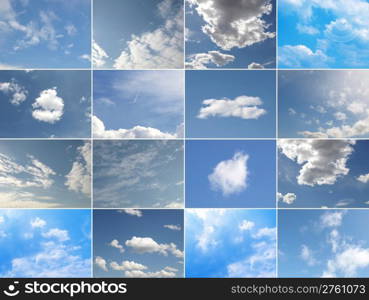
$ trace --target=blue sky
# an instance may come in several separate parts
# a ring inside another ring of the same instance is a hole
[[[369,1],[365,0],[343,0],[331,1],[325,0],[321,1],[317,0],[281,0],[279,3],[278,30],[279,28],[279,67],[284,68],[368,68],[369,53],[367,49],[369,45],[369,35],[367,29],[369,25],[368,17],[369,11]]]
[[[53,0],[40,0],[36,1],[22,0],[3,0],[1,3],[0,16],[0,46],[2,50],[0,54],[0,69],[6,69],[29,68],[90,68],[91,38],[91,9],[89,0],[77,0],[73,1]]]
[[[94,27],[93,25],[94,39],[92,53],[94,68],[101,68],[130,69],[170,69],[183,67],[183,0],[155,0],[151,1],[139,0],[127,0],[123,1],[117,0],[93,0],[94,12]]]
[[[91,180],[90,182],[91,154],[90,143],[86,141],[71,140],[67,141],[26,140],[10,141],[1,140],[0,145],[0,207],[7,208],[60,208],[91,207],[90,192]]]
[[[90,138],[91,134],[91,129],[90,112],[91,108],[90,97],[91,92],[89,71],[0,71],[0,137],[23,138],[47,138],[51,137],[60,138]]]
[[[278,273],[279,277],[367,277],[369,270],[369,243],[367,231],[369,215],[367,210],[279,210],[278,222],[279,258],[278,262],[279,268]]]
[[[186,277],[215,277],[219,278],[230,277],[276,277],[276,214],[275,210],[243,210],[239,209],[235,210],[209,209],[188,209],[185,214],[185,233]]]
[[[251,141],[239,140],[205,141],[194,140],[186,142],[186,207],[223,208],[230,207],[249,208],[276,207],[275,187],[276,182],[275,164],[276,156],[275,152],[276,148],[274,141]]]
[[[369,150],[369,142],[364,140],[279,140],[279,164],[279,205],[282,207],[303,207],[307,208],[312,207],[316,208],[323,207],[360,207],[367,208],[369,204],[368,193],[369,195],[369,165],[367,162],[367,154]]]
[[[117,208],[127,208],[131,207],[150,208],[178,208],[183,207],[183,142],[176,140],[159,140],[153,141],[147,140],[131,141],[109,141],[95,140],[94,145],[94,207]]]
[[[94,106],[93,129],[95,138],[174,138],[183,137],[184,85],[184,72],[175,70],[159,71],[142,71],[135,70],[131,71],[94,71]]]
[[[6,210],[0,209],[0,245],[1,249],[0,258],[0,277],[90,277],[91,275],[91,222],[90,224],[91,216],[90,210]]]
[[[279,71],[279,136],[293,138],[297,137],[320,138],[331,138],[354,137],[364,138],[369,136],[369,72],[365,70],[344,70],[294,71]],[[309,93],[305,92],[309,89]]]
[[[183,210],[146,210],[129,209],[125,210],[94,210],[94,277],[162,277],[166,278],[173,277],[183,277]],[[105,229],[109,227],[108,231]]]
[[[219,68],[274,68],[276,63],[276,41],[275,37],[276,31],[276,21],[275,0],[251,1],[246,1],[238,0],[230,2],[207,0],[187,0],[186,5],[186,67],[190,69]]]
[[[197,138],[205,137],[212,138],[216,138],[271,137],[275,137],[275,114],[276,108],[275,85],[276,79],[274,71],[221,71],[216,70],[203,72],[191,71],[186,71],[186,137]]]

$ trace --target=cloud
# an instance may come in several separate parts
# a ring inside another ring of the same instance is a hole
[[[127,46],[121,53],[119,57],[115,59],[114,68],[119,69],[154,69],[158,68],[165,69],[183,68],[183,7],[176,7],[173,0],[163,0],[157,7],[159,14],[164,20],[164,24],[153,31],[149,31],[139,35],[132,35],[132,39],[127,42]]]
[[[106,272],[108,272],[106,260],[99,256],[98,255],[95,259],[95,264],[99,267]]]
[[[145,272],[141,270],[135,270],[125,271],[124,276],[130,278],[171,278],[176,277],[176,269],[171,267],[165,267],[165,268],[159,271],[153,272]]]
[[[0,216],[0,224],[4,223],[4,217],[2,216]]]
[[[253,62],[248,65],[248,69],[264,69],[264,66],[261,64],[254,62]]]
[[[345,212],[343,211],[337,211],[333,212],[328,212],[324,213],[321,217],[321,225],[324,227],[337,227],[341,225]]]
[[[288,193],[284,195],[280,193],[278,193],[277,198],[278,196],[278,200],[283,200],[281,201],[287,204],[293,204],[297,197],[296,194],[292,193]]]
[[[162,226],[165,228],[171,229],[169,230],[180,231],[181,229],[182,228],[178,225],[175,225],[170,224]]]
[[[77,149],[78,154],[77,155],[76,161],[73,162],[72,168],[69,173],[65,177],[66,179],[65,184],[69,189],[75,192],[82,193],[88,196],[91,194],[91,146],[90,142],[85,142],[83,146],[79,146]]]
[[[119,244],[119,241],[115,239],[113,240],[108,244],[112,247],[119,249],[120,253],[124,253],[125,250],[123,246]]]
[[[313,266],[316,265],[317,262],[315,258],[313,253],[309,247],[305,245],[302,245],[301,247],[301,251],[300,255],[301,259],[303,259],[309,266]]]
[[[69,36],[73,36],[77,34],[77,29],[73,24],[69,24],[64,27],[66,31]]]
[[[215,44],[224,50],[230,50],[235,47],[242,48],[261,42],[267,39],[275,37],[275,33],[267,31],[269,25],[261,18],[272,13],[272,5],[270,0],[251,1],[235,0],[230,3],[229,1],[203,0],[189,0],[190,5],[195,6],[197,13],[204,19],[205,24],[202,28],[203,32],[208,35]]]
[[[193,54],[188,57],[189,59],[185,64],[185,68],[188,69],[207,69],[207,65],[209,64],[213,64],[218,67],[221,67],[234,61],[235,60],[235,56],[229,54],[225,54],[218,51],[209,51],[206,53],[199,53]]]
[[[278,146],[284,155],[298,164],[302,166],[297,177],[297,181],[299,185],[306,185],[310,186],[321,185],[334,185],[339,178],[348,174],[349,170],[346,165],[350,155],[354,152],[353,146],[356,141],[348,140],[280,140]]]
[[[255,223],[251,221],[245,220],[243,220],[239,225],[239,229],[242,231],[247,231],[252,229],[255,225]]]
[[[42,228],[46,225],[46,221],[38,217],[34,218],[36,219],[31,220],[31,223],[30,224],[32,228]]]
[[[10,103],[16,106],[17,106],[24,102],[27,98],[28,92],[24,87],[20,85],[13,79],[9,82],[0,82],[0,91],[8,95],[10,95]]]
[[[279,64],[285,67],[301,68],[302,67],[318,67],[316,66],[322,67],[326,66],[332,60],[321,50],[317,50],[314,53],[311,49],[304,45],[298,45],[294,46],[290,45],[286,45],[279,48]]]
[[[363,183],[367,183],[369,180],[369,173],[367,174],[358,176],[357,179],[359,181]]]
[[[37,97],[32,105],[33,109],[32,116],[36,119],[40,121],[49,123],[54,124],[62,118],[64,111],[64,103],[63,99],[57,96],[57,91],[55,87],[51,89],[43,90],[38,98]]]
[[[70,239],[69,234],[67,230],[63,230],[56,228],[52,228],[54,229],[51,229],[47,232],[42,234],[43,237],[48,238],[54,238],[61,242],[67,241]]]
[[[275,227],[271,228],[269,227],[266,227],[259,229],[256,233],[251,236],[255,239],[265,238],[269,238],[271,240],[275,240],[277,237],[277,228]]]
[[[142,217],[143,214],[141,210],[135,209],[123,209],[125,210],[121,210],[120,212],[124,212],[125,213],[133,216]]]
[[[263,103],[259,97],[253,97],[242,95],[237,97],[233,100],[226,98],[218,100],[216,99],[208,99],[203,101],[202,104],[205,105],[201,108],[197,117],[201,119],[205,119],[210,116],[231,117],[236,117],[244,119],[257,119],[263,115],[266,114],[266,110],[259,107]]]
[[[146,270],[147,268],[147,266],[137,263],[133,261],[124,261],[120,264],[117,264],[119,263],[113,261],[113,262],[110,263],[110,267],[114,270],[118,271],[137,270]]]
[[[228,160],[222,161],[217,164],[213,171],[208,177],[212,189],[216,191],[221,191],[224,196],[228,196],[232,194],[237,194],[241,192],[247,188],[248,170],[247,163],[249,156],[240,152],[236,152],[232,158]]]
[[[166,256],[170,253],[171,254],[178,258],[183,258],[183,252],[177,248],[177,247],[174,243],[166,244],[160,244],[156,242],[156,241],[149,237],[139,237],[133,236],[131,239],[126,241],[125,244],[126,246],[131,248],[132,249],[136,252],[141,254],[146,253],[158,253],[163,255]]]
[[[95,40],[93,40],[92,45],[92,62],[94,66],[95,67],[99,68],[104,66],[106,63],[106,59],[109,58],[109,57],[105,51],[99,46]]]
[[[55,198],[48,196],[43,196],[28,192],[16,191],[12,191],[8,192],[0,192],[0,207],[7,208],[41,208],[39,207],[46,208],[55,208],[60,207],[60,203],[50,202]]]

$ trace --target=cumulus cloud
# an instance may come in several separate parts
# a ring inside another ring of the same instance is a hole
[[[178,225],[169,224],[162,226],[165,228],[171,229],[169,230],[180,231],[181,229],[182,228]]]
[[[298,45],[294,46],[290,45],[286,45],[279,48],[279,63],[287,67],[291,67],[295,68],[302,67],[309,67],[326,66],[331,59],[321,50],[316,50],[314,53],[311,49],[304,45]]]
[[[347,161],[354,150],[352,146],[355,144],[355,141],[349,140],[280,140],[278,146],[283,154],[290,159],[302,166],[297,177],[298,184],[311,186],[320,185],[332,185],[336,183],[337,179],[348,174],[349,170],[346,165]]]
[[[271,240],[275,240],[277,236],[277,228],[275,227],[266,227],[259,229],[256,233],[251,236],[256,239],[264,238],[268,238]]]
[[[123,246],[119,244],[119,241],[115,239],[113,240],[108,244],[112,247],[119,249],[120,253],[124,253],[125,250]]]
[[[367,183],[369,180],[369,173],[367,174],[361,175],[357,177],[357,180],[363,183]]]
[[[176,275],[177,269],[170,267],[166,267],[163,269],[158,271],[152,272],[145,272],[141,270],[133,270],[125,271],[124,276],[130,278],[171,278],[176,277]]]
[[[285,203],[288,204],[293,204],[297,197],[296,194],[292,193],[288,193],[284,195],[280,193],[278,193],[277,198],[278,196],[278,200],[280,200]]]
[[[208,177],[211,187],[216,191],[221,191],[224,196],[228,196],[232,194],[236,194],[241,192],[246,189],[247,185],[248,173],[247,163],[249,156],[241,152],[236,152],[232,158],[228,160],[222,161],[217,164],[213,171]]]
[[[34,218],[36,219],[31,220],[31,223],[30,224],[32,228],[42,228],[46,225],[46,221],[38,217]]]
[[[265,109],[258,107],[263,104],[262,100],[258,97],[253,97],[242,95],[232,100],[227,98],[221,99],[220,100],[214,99],[207,99],[202,102],[203,106],[200,110],[197,117],[201,119],[205,119],[209,117],[219,116],[222,117],[236,117],[244,119],[257,119],[266,113]]]
[[[225,65],[234,61],[235,60],[235,56],[229,54],[225,54],[215,50],[213,51],[209,51],[206,53],[199,53],[193,54],[188,57],[188,61],[186,61],[185,66],[186,69],[207,69],[207,68],[209,64],[213,64],[218,67],[221,67]]]
[[[77,149],[78,154],[77,155],[76,161],[73,162],[72,168],[69,173],[65,176],[66,178],[65,185],[71,190],[75,192],[82,193],[88,196],[91,194],[91,146],[90,142],[85,142],[83,146],[79,146]]]
[[[314,266],[317,262],[312,251],[308,246],[304,245],[302,245],[301,250],[300,257],[305,261],[306,261],[309,266]]]
[[[261,64],[254,62],[252,62],[252,63],[248,65],[248,69],[264,69],[264,66]]]
[[[54,229],[50,229],[48,232],[41,234],[46,238],[54,238],[62,242],[66,241],[70,239],[69,234],[67,230],[63,230],[56,228],[52,228]]]
[[[262,18],[272,12],[272,5],[270,0],[247,1],[237,0],[231,2],[219,0],[189,0],[190,5],[195,6],[197,12],[204,20],[206,24],[202,27],[202,31],[210,37],[215,44],[224,50],[229,50],[235,47],[242,48],[261,42],[267,39],[275,37],[275,33],[267,31],[269,26]]]
[[[140,35],[132,35],[132,39],[127,42],[127,46],[121,53],[119,57],[115,59],[114,68],[119,69],[149,69],[162,68],[171,69],[183,67],[183,6],[177,7],[175,0],[165,0],[158,4],[157,10],[159,14],[164,20],[164,24],[155,30],[146,32]]]
[[[57,91],[55,87],[51,89],[43,90],[38,98],[37,97],[32,105],[33,109],[32,116],[36,119],[40,121],[49,123],[54,124],[62,118],[64,111],[64,103],[63,99],[57,96]]]
[[[107,263],[105,259],[99,256],[98,255],[95,259],[95,264],[99,267],[106,272],[108,272]]]
[[[239,225],[239,229],[242,231],[247,231],[251,229],[255,226],[255,223],[251,221],[245,220],[243,220]]]
[[[93,40],[92,45],[92,62],[94,66],[94,67],[101,68],[99,67],[104,67],[107,58],[109,58],[109,57],[105,51],[101,48],[95,40]]]
[[[345,213],[344,211],[335,211],[333,212],[327,212],[322,215],[320,219],[321,221],[321,225],[324,227],[337,227],[341,225],[342,223],[343,217]]]
[[[10,103],[17,106],[26,100],[28,93],[28,92],[24,87],[20,85],[19,85],[14,79],[9,82],[0,82],[0,91],[10,96]]]
[[[120,264],[118,264],[118,263],[114,261],[110,263],[110,267],[114,270],[118,271],[137,270],[146,270],[147,268],[147,266],[137,263],[133,261],[124,261]]]
[[[120,212],[124,212],[125,213],[133,216],[142,217],[143,214],[141,210],[135,209],[123,209],[125,210],[121,210]]]

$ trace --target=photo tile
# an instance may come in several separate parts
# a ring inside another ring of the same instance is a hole
[[[183,138],[184,122],[184,71],[180,70],[143,71],[139,70],[132,70],[130,71],[94,71],[94,105],[93,126],[93,134],[94,138],[112,139],[133,139],[137,138],[158,139],[166,139]]]
[[[191,140],[186,142],[185,160],[186,164],[185,186],[186,204],[186,208],[276,208],[276,145],[275,141],[244,140]]]
[[[127,0],[123,1],[119,0],[93,0],[93,34],[92,57],[93,67],[99,69],[182,69],[184,57],[184,31],[183,18],[184,12],[184,0],[157,0],[147,1]]]
[[[87,209],[73,210],[47,209],[49,210],[35,209],[0,209],[0,222],[1,224],[0,235],[1,258],[0,263],[0,278],[68,278],[91,277],[91,210]]]
[[[0,41],[1,45],[0,62],[0,69],[42,69],[46,68],[51,69],[73,69],[90,68],[91,64],[91,1],[87,0],[69,1],[55,1],[43,0],[19,1],[1,0],[0,23]]]
[[[91,208],[91,145],[90,141],[76,140],[0,140],[0,208]]]
[[[245,1],[241,0],[227,1],[195,0],[186,1],[185,8],[186,26],[185,30],[186,40],[186,61],[185,66],[187,69],[232,68],[254,69],[275,68],[276,64],[276,0],[254,1]]]
[[[38,71],[13,71],[8,70],[4,71],[0,71],[0,138],[91,138],[91,75],[90,71],[70,71],[52,71],[48,70]]]
[[[275,138],[276,134],[276,75],[275,71],[267,70],[260,72],[246,70],[244,71],[215,70],[199,71],[186,71],[186,138]]]
[[[268,278],[276,277],[276,238],[277,234],[276,225],[276,210],[218,209],[187,209],[185,213],[185,251],[186,277],[247,278],[247,277]]]
[[[279,137],[290,138],[369,138],[369,70],[315,70],[307,71],[297,70],[279,71],[278,81],[279,113]]]
[[[369,241],[367,231],[369,219],[369,210],[344,210],[321,209],[317,210],[278,210],[278,242],[279,248],[278,257],[278,276],[291,278],[298,277],[311,277],[315,278],[338,277],[342,278],[351,277],[368,277],[369,273]]]
[[[184,149],[183,141],[175,140],[95,140],[93,144],[93,159],[94,163],[93,170],[94,207],[99,208],[183,208],[183,191],[184,187],[183,170],[183,147]]]
[[[163,210],[155,209],[132,209],[112,210],[100,209],[94,210],[93,245],[93,269],[94,277],[100,278],[105,277],[148,278],[164,278],[183,277],[184,262],[183,243],[183,210],[167,209]],[[107,233],[106,228],[111,228]]]
[[[334,1],[286,0],[278,0],[278,64],[279,68],[304,69],[313,69],[324,68],[335,69],[339,68],[346,69],[361,69],[369,67],[369,52],[367,51],[369,44],[368,26],[369,4],[368,0],[342,1],[344,0]]]
[[[320,208],[369,208],[368,194],[369,190],[368,182],[369,180],[369,163],[367,159],[367,155],[369,150],[369,140],[333,140],[311,139],[298,140],[286,139],[280,139],[278,142],[278,161],[279,173],[278,190],[279,207]]]

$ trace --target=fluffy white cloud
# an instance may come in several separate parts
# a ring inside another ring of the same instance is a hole
[[[169,230],[180,231],[181,229],[182,228],[178,225],[169,224],[162,226],[165,228],[171,229]]]
[[[225,50],[229,50],[235,47],[242,48],[261,42],[269,38],[275,38],[275,33],[267,31],[269,25],[262,19],[265,15],[269,15],[272,11],[272,5],[270,0],[247,1],[239,0],[235,0],[231,2],[220,0],[189,0],[190,4],[195,6],[197,12],[204,20],[206,24],[202,28],[203,32],[209,36],[216,45]]]
[[[304,245],[302,245],[301,250],[300,257],[310,266],[314,266],[317,262],[312,251],[308,246]]]
[[[15,82],[14,78],[12,81],[8,82],[0,82],[0,91],[10,96],[10,100],[11,104],[16,105],[16,106],[20,104],[26,100],[28,93],[28,91],[22,86]]]
[[[48,196],[42,196],[34,194],[34,193],[18,191],[11,191],[9,192],[0,192],[0,207],[7,208],[41,208],[39,207],[48,208],[55,208],[60,207],[60,203],[50,202],[55,198]]]
[[[90,142],[85,142],[84,145],[77,148],[78,154],[77,158],[75,162],[73,162],[72,168],[69,173],[65,176],[66,180],[65,184],[68,188],[68,189],[76,192],[80,192],[86,195],[90,195],[91,191],[91,146]]]
[[[63,230],[56,228],[52,228],[54,229],[50,229],[48,232],[41,234],[46,238],[54,238],[62,242],[66,241],[70,239],[69,234],[67,230]]]
[[[61,119],[63,115],[64,111],[64,103],[63,99],[57,96],[57,91],[55,87],[51,89],[43,90],[38,98],[37,97],[32,105],[33,109],[32,116],[37,120],[53,124]]]
[[[264,69],[264,66],[261,64],[254,62],[252,62],[252,63],[248,65],[248,69]]]
[[[207,65],[212,64],[216,65],[217,67],[221,67],[225,65],[234,61],[235,57],[235,56],[229,54],[225,54],[218,51],[209,51],[206,53],[197,53],[189,56],[188,59],[189,59],[185,64],[186,69],[207,69]]]
[[[98,255],[95,259],[95,264],[103,270],[107,272],[108,272],[107,264],[105,259],[99,256]]]
[[[232,194],[236,194],[241,192],[246,189],[247,185],[248,172],[247,163],[249,156],[241,152],[236,152],[231,159],[219,162],[214,169],[212,174],[209,175],[208,178],[212,188],[216,191],[221,191],[224,196],[228,196]]]
[[[34,218],[36,219],[31,220],[31,223],[30,224],[32,228],[42,228],[46,225],[46,221],[38,217]]]
[[[363,183],[367,183],[369,180],[369,173],[367,174],[361,175],[357,177],[357,180]]]
[[[158,253],[167,256],[168,254],[169,253],[173,255],[178,258],[183,258],[183,252],[177,248],[177,247],[174,243],[166,244],[160,244],[156,242],[156,241],[149,237],[139,237],[133,236],[131,239],[126,241],[125,244],[126,246],[131,248],[136,252],[141,254],[146,253]]]
[[[288,204],[293,204],[297,197],[296,194],[292,193],[288,193],[284,195],[280,193],[278,193],[277,198],[278,196],[278,200],[280,200],[285,203]]]
[[[242,231],[247,231],[252,229],[255,225],[255,223],[251,221],[245,220],[243,220],[239,225],[239,229]]]
[[[143,214],[141,210],[135,209],[125,209],[120,211],[130,215],[140,217],[142,217]]]
[[[132,35],[132,39],[127,42],[127,46],[126,48],[115,61],[114,68],[119,69],[147,69],[164,68],[168,69],[181,68],[183,67],[183,44],[184,40],[183,33],[183,6],[176,10],[173,0],[165,0],[158,4],[158,10],[159,14],[165,21],[163,25],[153,31],[146,32],[138,36],[136,35]]]
[[[346,165],[349,157],[354,150],[352,146],[356,142],[351,140],[280,140],[278,146],[285,156],[302,166],[297,177],[298,184],[311,186],[320,185],[334,185],[339,177],[347,175],[349,171]]]
[[[146,270],[147,268],[146,266],[139,263],[137,263],[133,261],[124,261],[120,264],[118,264],[118,263],[114,261],[110,263],[110,267],[114,270],[118,271],[137,270]]]
[[[124,253],[125,250],[123,246],[119,244],[119,241],[115,239],[113,240],[108,244],[112,247],[119,249],[120,254],[121,253]]]
[[[264,238],[268,238],[271,240],[275,240],[277,237],[277,228],[275,227],[269,228],[271,227],[266,227],[259,229],[256,233],[251,236],[256,239]]]
[[[165,268],[159,271],[153,272],[145,272],[141,270],[135,270],[125,271],[124,276],[130,278],[171,278],[176,277],[176,275],[177,269],[170,267],[165,267]]]
[[[105,51],[99,46],[95,40],[93,40],[92,47],[92,62],[94,66],[95,67],[99,68],[104,66],[106,62],[106,59],[109,58],[109,57]]]
[[[324,213],[321,217],[321,225],[324,227],[337,227],[341,225],[345,212],[343,211],[336,211],[332,212],[328,212]]]
[[[279,63],[287,67],[292,67],[296,68],[301,67],[307,67],[326,66],[330,59],[322,50],[317,50],[314,53],[311,49],[304,45],[298,45],[294,46],[290,45],[286,45],[279,48]]]
[[[201,119],[205,119],[210,116],[231,117],[236,117],[244,119],[257,119],[266,113],[265,109],[258,107],[263,104],[263,103],[259,97],[253,97],[242,95],[232,100],[227,98],[221,99],[220,100],[214,99],[208,99],[203,101],[202,104],[205,106],[201,108],[197,117]]]
[[[77,29],[73,24],[69,24],[64,27],[68,35],[72,36],[77,34]]]

